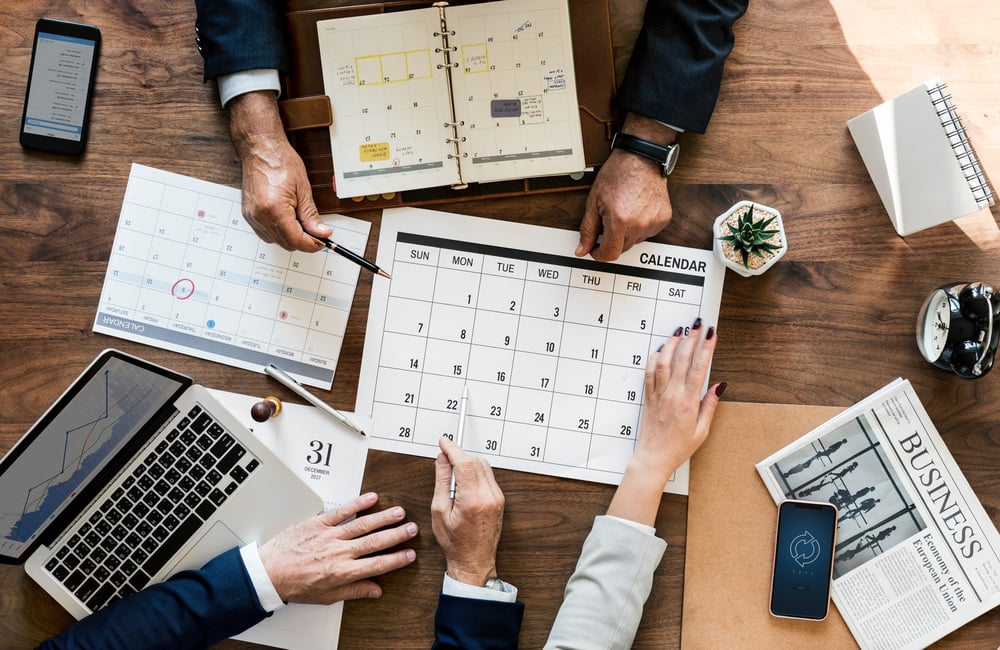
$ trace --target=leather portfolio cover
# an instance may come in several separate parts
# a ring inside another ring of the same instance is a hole
[[[768,605],[777,508],[755,469],[755,464],[844,410],[836,407],[724,402],[719,405],[709,437],[691,460],[685,559],[682,631],[683,649],[710,649],[730,647],[839,648],[856,647],[856,642],[834,604],[826,620],[820,622],[775,618],[769,614]]]
[[[341,200],[336,196],[333,185],[333,164],[328,123],[322,124],[323,110],[329,111],[329,100],[325,98],[316,23],[325,19],[428,7],[433,0],[392,0],[380,3],[330,0],[289,0],[287,14],[290,54],[290,69],[284,80],[285,86],[281,110],[290,141],[302,157],[309,175],[316,204],[321,212],[348,212],[353,210],[423,204],[586,188],[592,183],[596,170],[576,180],[566,175],[472,184],[466,189],[456,190],[446,186]],[[587,167],[597,167],[605,161],[610,152],[611,137],[618,127],[617,115],[613,107],[616,84],[609,7],[609,0],[569,0],[574,62],[585,157]],[[469,4],[461,0],[450,4]]]

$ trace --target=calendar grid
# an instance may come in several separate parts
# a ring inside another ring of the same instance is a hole
[[[496,466],[613,483],[620,479],[640,433],[645,367],[649,355],[680,326],[690,326],[698,316],[712,322],[717,318],[722,271],[710,252],[644,243],[627,263],[605,263],[566,254],[575,248],[576,233],[409,208],[384,212],[379,252],[379,265],[392,269],[393,281],[381,291],[373,291],[357,408],[360,413],[370,409],[374,419],[373,448],[427,456],[436,455],[439,436],[453,437],[458,427],[458,407],[464,386],[469,386],[468,412],[463,445],[467,451],[484,455]],[[678,481],[674,491],[686,491],[686,472]]]
[[[132,166],[93,331],[133,340],[259,372],[273,362],[306,383],[329,388],[332,382],[359,273],[358,266],[325,251],[317,254],[293,253],[260,240],[243,218],[239,190],[139,165]],[[370,223],[334,214],[338,243],[354,250],[365,250]]]

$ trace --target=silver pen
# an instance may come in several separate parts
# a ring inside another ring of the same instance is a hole
[[[340,412],[309,392],[298,382],[292,377],[273,364],[268,364],[265,368],[265,373],[305,400],[342,424],[363,436],[367,435],[363,429]]]
[[[462,448],[467,411],[468,393],[468,387],[466,383],[462,393],[457,433],[455,443]],[[450,487],[450,498],[454,500],[456,492],[456,483],[454,469],[452,467]]]

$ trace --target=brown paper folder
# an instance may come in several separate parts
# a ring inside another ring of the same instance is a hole
[[[685,649],[750,648],[856,648],[855,640],[834,605],[826,621],[818,622],[774,618],[769,614],[768,604],[776,508],[754,466],[759,461],[841,412],[842,408],[832,407],[723,402],[717,411],[710,436],[691,460],[682,623],[682,645]]]

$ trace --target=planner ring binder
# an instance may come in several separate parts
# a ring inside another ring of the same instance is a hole
[[[329,130],[337,196],[347,198],[441,186],[464,190],[471,183],[487,183],[536,176],[572,175],[586,168],[577,96],[568,0],[503,0],[463,4],[436,2],[429,8],[322,20],[316,23],[324,89],[331,102],[334,120]]]
[[[569,7],[569,25],[565,33],[572,33],[571,59],[576,82],[575,99],[569,102],[569,112],[577,115],[582,136],[582,162],[575,171],[583,173],[533,171],[540,165],[534,160],[509,163],[518,172],[500,180],[486,180],[467,175],[466,168],[484,168],[482,160],[471,160],[483,151],[470,136],[474,122],[476,135],[486,133],[483,120],[453,119],[445,109],[433,126],[443,166],[453,168],[457,160],[446,159],[445,153],[455,154],[456,145],[462,149],[462,182],[468,185],[458,192],[455,178],[410,189],[391,191],[372,190],[351,197],[334,177],[346,159],[334,154],[328,127],[341,121],[324,85],[318,24],[333,19],[374,15],[392,21],[392,16],[423,9],[435,12],[426,32],[428,64],[437,74],[444,71],[433,66],[445,64],[443,53],[434,50],[448,47],[452,74],[480,83],[487,75],[466,69],[465,58],[473,54],[462,34],[462,13],[477,4],[492,6],[487,10],[495,14],[504,2],[475,3],[468,0],[455,0],[448,5],[449,21],[444,29],[430,0],[390,0],[367,3],[363,0],[289,0],[287,12],[291,65],[284,79],[282,116],[292,144],[304,161],[316,203],[321,212],[346,212],[403,205],[417,205],[589,188],[598,168],[609,156],[611,135],[618,130],[620,117],[614,109],[615,79],[609,0],[560,0]],[[533,21],[535,39],[548,42],[556,33],[545,29],[545,39],[538,39],[537,30],[544,21]],[[521,4],[530,11],[547,11],[547,2]],[[401,39],[391,40],[396,51],[414,50]],[[458,142],[444,140],[457,137],[439,124],[455,122]],[[403,84],[393,81],[379,87],[396,92]],[[534,43],[521,31],[517,45],[528,46]],[[569,69],[553,76],[551,81],[559,86]],[[530,100],[521,99],[522,111],[527,121]],[[461,102],[468,103],[469,93],[455,88]],[[384,149],[369,147],[367,155],[384,155]],[[491,116],[489,103],[482,103],[487,121]],[[444,31],[449,31],[447,47],[440,42]],[[372,104],[384,111],[386,104]],[[393,102],[393,112],[402,106]],[[504,62],[490,59],[490,65]],[[514,149],[505,149],[504,157]],[[442,88],[440,98],[448,93]],[[555,93],[565,92],[558,86]]]
[[[455,113],[454,88],[452,77],[453,70],[460,64],[451,60],[452,53],[457,52],[458,47],[450,44],[449,37],[455,36],[456,32],[448,28],[446,12],[447,2],[435,2],[433,6],[437,8],[439,13],[440,29],[434,32],[433,36],[441,38],[441,48],[435,48],[435,52],[442,54],[444,63],[436,65],[438,69],[444,68],[449,102],[450,122],[445,123],[445,127],[451,129],[451,137],[445,138],[445,142],[453,146],[455,153],[448,153],[446,157],[450,160],[455,160],[457,180],[451,184],[452,189],[466,189],[469,185],[462,180],[462,160],[461,143],[464,139],[459,136],[458,129],[462,124],[457,120]]]

